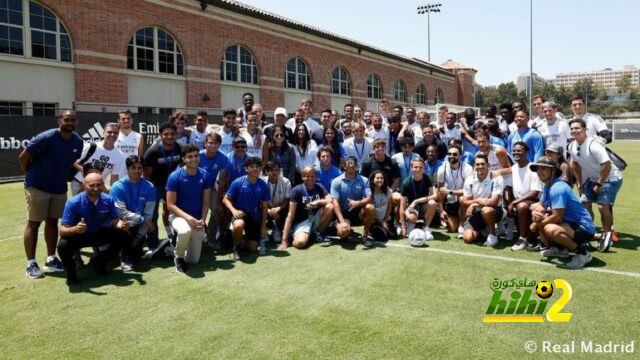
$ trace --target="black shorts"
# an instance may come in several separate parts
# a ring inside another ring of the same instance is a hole
[[[250,216],[246,214],[241,218],[233,217],[232,222],[235,220],[243,220],[245,225],[244,226],[244,232],[247,240],[254,241],[258,242],[260,240],[261,230],[261,222],[257,221]]]
[[[344,218],[350,222],[351,226],[355,226],[362,225],[363,223],[359,216],[359,215],[361,211],[361,207],[352,210],[345,213],[343,211],[343,214]]]
[[[484,230],[487,226],[481,214],[481,208],[476,208],[476,209],[471,216],[467,218],[464,224],[464,230],[471,230],[480,231]],[[494,206],[496,213],[496,223],[503,219],[502,218],[504,213],[502,206]]]
[[[587,232],[587,231],[578,224],[576,223],[568,222],[568,223],[574,232],[574,235],[573,240],[578,243],[581,244],[587,243],[593,241],[594,239],[595,234]]]
[[[460,204],[459,202],[456,202],[452,203],[445,203],[444,205],[444,209],[447,215],[451,216],[458,217],[459,214]]]

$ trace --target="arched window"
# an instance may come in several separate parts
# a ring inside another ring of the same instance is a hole
[[[380,99],[382,91],[380,79],[374,74],[372,74],[368,76],[367,81],[367,97],[369,98]]]
[[[178,75],[184,75],[184,66],[183,57],[180,48],[171,35],[161,29],[154,27],[147,27],[137,31],[128,44],[127,57],[127,65],[128,69],[147,71],[159,73]]]
[[[424,85],[422,84],[420,84],[417,89],[416,91],[415,100],[416,104],[426,105],[426,90]]]
[[[300,59],[300,58],[296,57],[289,60],[287,64],[285,76],[285,87],[295,89],[302,90],[311,91],[311,84],[310,77],[307,65]]]
[[[349,76],[345,69],[339,66],[333,69],[332,75],[332,83],[331,92],[334,94],[347,95],[351,95],[350,91]]]
[[[406,88],[405,83],[401,80],[397,80],[394,85],[394,99],[395,101],[406,102]]]
[[[0,0],[0,53],[68,62],[72,62],[72,53],[70,39],[65,27],[55,14],[35,1],[23,0]]]
[[[232,81],[244,83],[254,84],[258,83],[257,67],[253,55],[244,47],[236,44],[227,48],[221,61],[220,70],[220,79],[224,81]]]
[[[435,91],[434,96],[434,103],[436,104],[440,103],[444,103],[444,101],[443,92],[441,88],[437,88]]]

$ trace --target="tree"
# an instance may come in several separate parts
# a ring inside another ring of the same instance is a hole
[[[615,84],[618,89],[617,91],[619,95],[625,94],[630,90],[631,86],[631,74],[628,73],[623,75],[616,80]]]
[[[590,106],[594,101],[606,99],[606,92],[603,87],[601,83],[595,82],[590,78],[585,78],[577,81],[574,85],[572,90],[574,94],[582,94],[587,104],[585,105]]]
[[[509,83],[502,83],[498,85],[497,90],[502,100],[502,102],[514,102],[518,97],[518,93],[516,85],[512,82],[507,82]]]

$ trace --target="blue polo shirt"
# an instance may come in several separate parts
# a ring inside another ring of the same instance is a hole
[[[110,194],[115,202],[121,203],[125,204],[127,210],[147,218],[144,213],[144,210],[147,202],[156,202],[156,192],[155,188],[151,182],[143,178],[137,183],[131,183],[127,176],[113,184],[110,190]]]
[[[510,134],[508,138],[508,147],[507,149],[509,154],[513,155],[513,148],[514,144],[521,141],[526,143],[529,148],[527,159],[528,158],[529,162],[534,162],[542,156],[544,155],[545,148],[544,145],[544,140],[540,133],[533,129],[527,127],[527,129],[520,131],[515,132]]]
[[[200,150],[200,160],[199,167],[205,169],[210,180],[213,185],[217,179],[219,171],[223,169],[227,169],[229,165],[229,159],[222,152],[218,151],[214,157],[208,158],[206,155],[206,150]]]
[[[61,136],[59,129],[50,129],[39,134],[32,138],[26,147],[26,151],[30,154],[32,159],[27,171],[24,183],[25,187],[32,187],[45,192],[53,194],[63,194],[67,192],[67,176],[73,163],[80,158],[83,147],[83,142],[79,135],[74,132],[68,141]]]
[[[434,180],[438,170],[440,166],[444,163],[440,160],[436,159],[435,163],[431,166],[428,161],[425,161],[424,166],[425,167],[424,172],[426,174],[430,177],[432,181]]]
[[[371,192],[369,180],[362,176],[356,173],[355,178],[352,180],[347,179],[343,173],[332,181],[330,189],[330,193],[332,197],[338,199],[341,208],[343,212],[348,212],[348,201],[349,199],[358,201],[364,199],[363,198],[371,196]]]
[[[113,198],[107,194],[101,193],[95,204],[89,199],[86,192],[83,192],[70,199],[66,202],[61,222],[62,225],[75,226],[83,217],[87,227],[85,234],[92,234],[96,232],[102,227],[112,227],[112,221],[119,218],[119,214],[115,206]]]
[[[317,182],[321,183],[326,189],[330,189],[332,181],[342,173],[339,168],[332,164],[330,169],[328,171],[324,171],[321,165],[316,167],[317,173],[318,179],[317,177]]]
[[[227,176],[229,179],[229,183],[231,183],[238,178],[247,174],[244,163],[248,157],[247,153],[243,158],[236,157],[232,151],[228,156]]]
[[[258,178],[254,184],[250,182],[247,175],[245,175],[232,182],[226,194],[231,198],[235,208],[243,211],[257,222],[260,222],[262,214],[261,205],[262,201],[270,201],[269,185],[263,180]]]
[[[200,219],[202,215],[203,191],[211,188],[211,184],[210,179],[204,169],[198,168],[194,175],[189,175],[184,167],[179,167],[168,178],[166,186],[166,191],[176,192],[176,206],[196,219]]]
[[[578,224],[582,228],[588,233],[595,234],[595,227],[591,215],[581,203],[579,199],[566,182],[562,181],[558,176],[552,182],[550,186],[545,185],[541,199],[544,205],[545,209],[564,209],[563,222]]]

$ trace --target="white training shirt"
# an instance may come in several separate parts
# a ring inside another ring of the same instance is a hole
[[[303,154],[300,148],[296,145],[292,145],[294,149],[296,158],[296,168],[300,173],[306,166],[311,166],[316,167],[319,163],[317,156],[318,146],[314,140],[309,140],[307,147],[306,152]]]
[[[471,166],[464,161],[460,161],[459,164],[458,169],[452,170],[450,162],[445,162],[442,167],[441,165],[438,169],[436,177],[438,184],[443,183],[445,188],[449,190],[458,190],[463,189],[464,184],[466,179],[474,175],[473,170]]]
[[[268,181],[268,176],[262,176],[261,179],[265,181],[269,187],[269,191],[271,198],[269,202],[269,206],[273,207],[280,204],[286,198],[290,198],[291,185],[290,180],[280,175],[276,183],[272,183]]]
[[[511,167],[512,171],[512,186],[513,192],[515,199],[519,199],[527,194],[532,191],[542,191],[542,184],[539,178],[535,172],[531,171],[528,163],[524,168],[520,168],[518,164],[515,164]]]
[[[477,178],[477,173],[472,176],[468,177],[465,181],[463,193],[464,196],[474,199],[483,198],[489,198],[493,195],[499,195],[500,199],[497,206],[502,206],[502,194],[504,189],[502,177],[500,175],[490,180],[490,176],[487,174],[486,178],[482,181]]]
[[[443,127],[441,132],[440,133],[440,138],[448,147],[448,143],[450,139],[454,138],[460,140],[462,139],[462,133],[459,127],[459,124],[456,124],[453,129],[448,129],[447,126]]]
[[[587,113],[581,118],[586,124],[587,128],[587,136],[589,137],[601,139],[598,135],[599,132],[603,130],[608,130],[605,122],[600,116],[588,113]]]
[[[93,163],[102,167],[103,167],[102,175],[105,180],[108,175],[113,174],[122,177],[127,175],[124,155],[114,146],[112,150],[107,150],[103,147],[102,142],[97,144],[95,151],[84,163]],[[83,159],[87,154],[91,144],[89,143],[85,143],[83,149],[80,159]],[[81,183],[83,180],[83,176],[82,172],[78,172],[73,179]]]
[[[568,123],[564,120],[559,120],[555,119],[557,120],[550,126],[547,121],[544,121],[537,129],[544,139],[546,145],[553,143],[561,145],[563,149],[565,149],[569,139],[571,138],[570,129]]]
[[[232,152],[233,150],[232,143],[235,136],[234,136],[232,131],[231,130],[228,134],[224,131],[224,127],[220,127],[216,132],[221,136],[221,143],[219,147],[219,151],[223,153],[226,156]]]
[[[211,131],[208,125],[205,130],[205,131],[201,133],[201,132],[197,131],[197,127],[195,125],[188,128],[192,129],[191,130],[191,137],[189,143],[195,144],[197,145],[199,150],[200,150],[204,149],[205,145],[206,137]]]
[[[362,165],[364,161],[368,159],[373,150],[372,143],[371,139],[364,137],[364,141],[361,143],[355,143],[355,136],[345,140],[343,144],[345,151],[345,156],[354,156],[357,160],[357,167],[358,171],[360,170]]]
[[[142,135],[137,132],[132,130],[127,136],[121,130],[115,143],[115,147],[121,152],[125,159],[132,155],[138,155],[138,151],[139,145],[142,140]]]
[[[598,180],[600,173],[600,165],[610,160],[605,147],[593,138],[589,137],[579,146],[580,150],[578,153],[578,145],[577,141],[573,141],[569,146],[569,151],[572,161],[576,161],[580,165],[581,169],[582,181],[584,182],[588,179],[594,181]],[[611,161],[611,171],[605,181],[616,181],[622,179],[622,174],[614,163]]]
[[[243,133],[239,134],[247,140],[247,155],[250,157],[257,157],[262,159],[262,147],[266,140],[266,136],[261,134],[260,146],[256,147],[255,142],[257,134],[252,136],[248,133]]]

